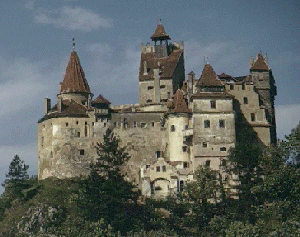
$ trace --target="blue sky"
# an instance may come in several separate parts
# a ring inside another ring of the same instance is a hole
[[[185,63],[186,73],[193,70],[199,78],[204,65],[202,57],[207,56],[210,63],[218,74],[224,72],[233,76],[247,75],[249,71],[249,58],[261,51],[268,54],[269,65],[273,71],[279,93],[275,99],[278,137],[282,138],[299,123],[300,117],[300,66],[300,1],[280,1],[262,0],[258,1],[194,0],[179,1],[175,0],[154,0],[150,1],[108,0],[37,0],[33,1],[17,0],[1,1],[0,48],[0,155],[0,181],[2,181],[14,154],[18,154],[30,167],[30,174],[37,173],[37,120],[43,116],[43,98],[49,97],[54,104],[59,84],[62,81],[71,50],[71,43],[73,36],[76,40],[76,48],[90,86],[95,96],[101,93],[114,104],[137,103],[138,93],[138,71],[140,55],[140,44],[149,42],[157,23],[157,19],[161,18],[166,31],[174,41],[185,41]]]

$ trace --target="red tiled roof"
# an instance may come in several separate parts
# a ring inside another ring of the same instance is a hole
[[[38,121],[40,122],[51,118],[62,117],[88,117],[87,113],[87,109],[85,106],[78,103],[73,100],[62,100],[62,105],[61,112],[59,112],[57,108],[57,104],[50,110],[48,114],[46,114],[43,118]]]
[[[187,113],[188,111],[188,109],[185,99],[184,99],[182,91],[179,88],[174,95],[173,104],[174,109],[173,112],[178,113]]]
[[[164,28],[162,24],[158,24],[154,33],[150,38],[153,40],[158,39],[170,39],[169,35],[167,34],[166,33]]]
[[[264,58],[261,53],[259,53],[253,65],[250,69],[251,70],[259,70],[268,71],[269,69],[269,68]]]
[[[100,94],[99,95],[96,99],[94,99],[92,103],[97,104],[111,104],[110,101],[109,101],[106,99]]]
[[[211,66],[210,64],[206,64],[202,72],[202,74],[198,82],[198,86],[211,87],[209,86],[215,87],[219,87],[223,86],[223,84],[219,78],[217,76],[215,72]]]
[[[220,76],[219,74],[219,78],[231,78],[231,76],[227,74],[226,74],[223,72]]]
[[[60,91],[61,93],[74,92],[79,92],[90,93],[90,89],[86,79],[85,76],[84,72],[81,66],[79,58],[76,52],[75,51],[71,52],[71,53],[69,61],[63,81],[61,84],[61,88]]]
[[[176,67],[181,58],[183,58],[183,50],[179,49],[176,49],[172,52],[171,52],[169,56],[164,58],[155,58],[154,53],[143,53],[141,54],[141,58],[139,74],[139,80],[142,81],[149,80],[153,79],[153,69],[158,68],[160,68],[161,72],[160,74],[160,78],[172,78],[173,75]],[[150,70],[147,75],[144,75],[144,64],[145,60],[147,62],[147,66]]]

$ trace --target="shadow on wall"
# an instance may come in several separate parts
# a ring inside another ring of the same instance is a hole
[[[246,145],[250,143],[255,144],[256,144],[262,148],[266,147],[259,137],[258,136],[256,132],[246,119],[240,108],[240,104],[238,100],[234,99],[233,101],[234,111],[236,111],[236,116],[235,120],[236,128],[235,133],[236,131],[236,143],[238,144],[242,144]]]

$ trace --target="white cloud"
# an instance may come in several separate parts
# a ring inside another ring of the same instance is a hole
[[[290,134],[292,129],[296,127],[299,123],[300,119],[300,104],[294,104],[290,105],[279,105],[275,107],[275,111],[277,128],[277,134],[278,138],[283,139],[285,135],[289,135]]]
[[[102,58],[102,56],[111,57],[112,55],[113,49],[109,44],[101,43],[96,43],[92,44],[88,46],[87,45],[87,49],[90,53],[91,52],[96,55],[100,55]]]
[[[108,28],[112,27],[112,20],[102,17],[98,14],[88,9],[83,8],[78,6],[72,7],[68,6],[64,6],[57,10],[47,11],[43,9],[39,9],[36,14],[34,18],[35,22],[39,24],[52,24],[58,28],[62,28],[70,30],[76,30],[84,32],[89,32],[93,30],[97,29],[101,27],[104,28]]]
[[[0,90],[0,117],[12,115],[17,112],[25,108],[28,110],[31,107],[33,107],[37,100],[40,100],[42,94],[46,91],[47,85],[43,81],[44,76],[42,74],[38,65],[26,59],[22,58],[17,59],[11,62],[5,61],[4,59],[0,58],[2,69],[0,72],[0,79],[1,83]]]

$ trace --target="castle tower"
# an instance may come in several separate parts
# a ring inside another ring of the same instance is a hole
[[[277,137],[276,134],[276,125],[275,116],[274,101],[277,94],[277,90],[274,78],[272,74],[272,70],[269,68],[266,57],[264,58],[260,52],[257,56],[255,61],[253,60],[251,64],[250,73],[252,81],[255,87],[255,89],[259,96],[259,105],[261,108],[265,108],[266,114],[266,118],[269,124],[269,132],[270,136],[269,141],[270,139],[271,144],[276,144]]]
[[[190,160],[190,146],[186,142],[184,135],[186,130],[188,130],[189,124],[189,113],[187,105],[183,95],[182,91],[178,89],[175,94],[172,104],[170,107],[170,112],[168,115],[168,125],[167,129],[168,133],[168,160],[171,162],[179,162],[182,168],[187,168]]]
[[[49,177],[66,178],[89,174],[89,163],[97,156],[94,143],[98,142],[96,134],[103,134],[103,130],[100,122],[97,122],[97,117],[100,112],[103,112],[105,117],[107,116],[109,102],[102,97],[98,97],[93,103],[94,108],[91,107],[91,99],[92,95],[77,54],[74,50],[71,53],[70,58],[63,81],[60,85],[60,90],[57,96],[57,104],[51,108],[51,101],[45,98],[45,115],[38,122],[38,179],[44,179]]]
[[[210,166],[212,169],[219,170],[222,163],[227,157],[230,147],[234,147],[235,141],[235,117],[233,109],[233,99],[234,97],[226,92],[224,85],[217,76],[210,64],[206,64],[202,72],[202,74],[198,82],[198,92],[192,96],[193,108],[193,139],[194,163],[195,169],[199,164]]]
[[[74,49],[71,53],[69,61],[67,66],[65,75],[62,83],[60,83],[60,92],[58,95],[58,100],[73,100],[90,108],[92,95],[83,70],[81,66],[79,58],[76,51]]]
[[[156,104],[166,104],[167,100],[172,96],[177,89],[181,88],[183,82],[185,78],[183,48],[183,42],[179,43],[174,42],[174,44],[169,43],[170,37],[165,31],[163,25],[159,22],[154,33],[150,38],[154,41],[154,46],[151,46],[148,42],[146,46],[142,45],[141,48],[141,57],[139,73],[139,105]]]

